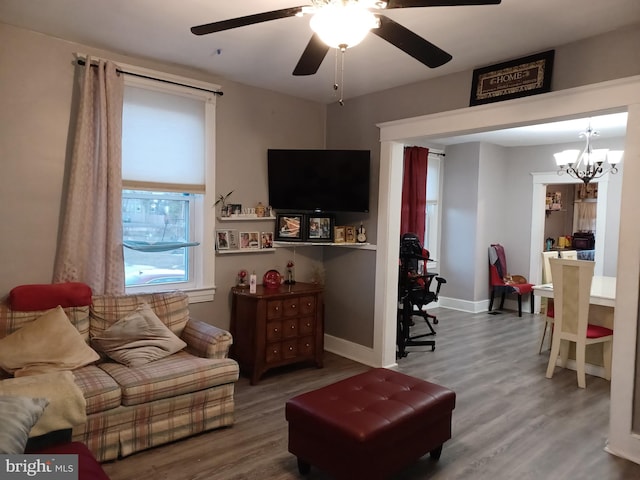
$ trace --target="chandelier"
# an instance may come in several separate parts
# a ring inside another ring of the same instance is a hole
[[[571,176],[582,181],[587,185],[591,180],[599,178],[609,172],[613,174],[618,172],[617,165],[622,161],[623,151],[604,149],[593,149],[591,143],[592,139],[599,136],[599,132],[595,131],[589,126],[586,131],[580,133],[578,138],[584,138],[586,143],[585,147],[582,151],[575,149],[566,150],[554,154],[555,160],[558,167],[558,174],[561,175],[565,172]]]
[[[386,2],[371,0],[312,0],[313,6],[302,7],[301,14],[312,14],[310,25],[312,29],[320,38],[326,44],[330,47],[344,50],[360,43],[371,29],[379,27],[379,20],[369,9],[382,9],[386,8]]]

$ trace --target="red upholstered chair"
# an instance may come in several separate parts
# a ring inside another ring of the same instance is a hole
[[[520,275],[510,275],[508,272],[505,252],[503,246],[499,244],[492,244],[489,248],[489,269],[491,296],[489,306],[489,311],[491,313],[495,296],[497,294],[501,295],[500,309],[503,309],[506,294],[516,294],[518,302],[518,315],[522,317],[522,295],[530,294],[531,313],[534,314],[534,307],[533,284],[527,282],[526,278]]]

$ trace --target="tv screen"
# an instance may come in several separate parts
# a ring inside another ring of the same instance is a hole
[[[269,203],[275,210],[289,210],[335,212],[369,212],[370,150],[296,150],[268,149],[268,173]]]

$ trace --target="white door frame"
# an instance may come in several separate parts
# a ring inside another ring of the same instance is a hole
[[[631,432],[633,414],[640,272],[640,250],[637,246],[640,235],[640,224],[637,220],[637,207],[640,203],[640,192],[635,183],[640,177],[640,76],[626,78],[507,101],[378,124],[381,139],[379,210],[377,234],[378,244],[375,290],[374,333],[374,361],[381,366],[395,365],[395,342],[397,299],[397,253],[399,249],[399,221],[397,213],[400,209],[400,182],[402,166],[402,147],[415,139],[440,138],[579,117],[596,113],[628,112],[625,152],[625,173],[623,179],[617,273],[617,298],[614,319],[614,351],[611,393],[610,429],[607,450],[613,453],[640,463],[640,436]]]
[[[545,172],[543,173],[533,173],[532,219],[529,278],[532,283],[541,283],[542,277],[542,262],[540,252],[540,245],[544,245],[545,208],[546,186],[557,184],[581,184],[580,180],[565,175],[560,176],[555,172]],[[605,176],[594,180],[590,183],[598,183],[598,197],[596,217],[595,262],[595,275],[603,275],[604,267],[604,257],[605,233],[607,229],[607,211],[609,176]]]

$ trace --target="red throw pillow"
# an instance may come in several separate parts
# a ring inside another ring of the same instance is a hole
[[[69,282],[57,284],[42,284],[24,285],[13,288],[9,294],[9,305],[12,310],[21,311],[33,311],[46,310],[57,307],[59,305],[64,308],[88,305],[92,304],[92,290],[88,285],[78,282]]]

